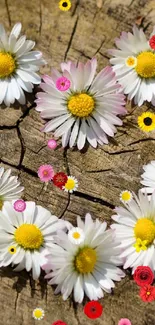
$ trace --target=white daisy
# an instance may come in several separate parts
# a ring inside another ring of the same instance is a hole
[[[76,191],[78,187],[78,182],[76,178],[72,176],[68,176],[67,182],[65,184],[62,188],[64,191],[71,193],[73,193],[73,191]]]
[[[45,315],[45,314],[44,310],[40,308],[36,308],[35,310],[34,308],[32,315],[34,319],[39,320],[43,319]]]
[[[24,91],[28,92],[32,92],[33,84],[40,84],[41,80],[40,76],[36,73],[39,69],[41,65],[45,64],[45,61],[41,58],[43,54],[39,51],[30,51],[35,47],[35,42],[30,40],[26,40],[26,36],[22,36],[18,39],[22,27],[21,23],[16,23],[8,37],[4,28],[2,24],[0,24],[0,105],[3,101],[8,106],[14,103],[15,99],[20,103],[23,104],[25,103],[25,96]]]
[[[45,91],[37,94],[37,106],[36,110],[41,112],[41,118],[50,120],[43,129],[44,132],[50,132],[55,130],[55,137],[62,136],[62,142],[63,148],[69,144],[70,148],[76,145],[80,151],[84,147],[86,140],[94,147],[97,147],[97,143],[101,144],[108,143],[108,136],[113,137],[116,131],[116,127],[113,125],[122,125],[122,121],[116,115],[127,113],[123,106],[125,103],[123,95],[117,92],[120,90],[120,86],[116,81],[115,75],[111,67],[105,67],[94,79],[97,63],[96,57],[85,64],[79,62],[77,65],[70,61],[66,63],[61,64],[63,76],[67,78],[70,82],[70,87],[67,91],[63,92],[56,87],[57,80],[62,76],[57,70],[53,69],[51,77],[47,76],[42,77],[45,83],[41,83],[41,88]]]
[[[151,45],[151,39],[155,33],[155,27],[150,37],[149,42],[141,28],[140,31],[135,25],[133,28],[133,33],[127,32],[129,33],[123,32],[122,33],[119,39],[118,37],[115,42],[118,49],[109,50],[109,53],[115,57],[109,60],[114,65],[113,69],[117,76],[118,81],[123,87],[125,95],[127,93],[130,100],[134,98],[135,104],[142,105],[144,101],[152,102],[153,106],[155,103],[155,47]]]
[[[112,224],[111,227],[115,232],[117,240],[121,241],[120,247],[122,251],[120,258],[124,258],[124,269],[129,267],[133,268],[133,273],[137,266],[142,265],[149,266],[155,270],[155,248],[154,244],[155,238],[155,192],[151,195],[151,200],[149,201],[147,194],[144,195],[140,190],[139,192],[138,198],[135,194],[133,199],[129,202],[125,202],[125,208],[121,207],[117,207],[115,210],[117,214],[111,217],[119,224]]]
[[[72,228],[68,233],[68,237],[70,241],[74,244],[80,244],[84,241],[85,237],[84,231],[81,228],[77,227],[72,227]]]
[[[142,181],[141,179],[141,184],[145,185],[147,187],[142,188],[141,191],[143,192],[147,192],[148,194],[152,194],[155,189],[155,161],[150,161],[152,162],[148,164],[144,166],[143,165],[144,173],[140,176],[144,179]]]
[[[132,200],[132,196],[133,197],[131,192],[127,190],[125,190],[121,192],[120,195],[120,199],[123,203],[128,202]]]
[[[59,231],[55,239],[56,243],[51,252],[47,257],[48,262],[41,267],[46,271],[47,275],[45,277],[46,279],[50,279],[49,284],[58,284],[55,293],[61,292],[65,301],[68,298],[72,291],[74,292],[74,300],[80,303],[83,301],[84,293],[88,296],[90,300],[95,300],[104,297],[103,290],[110,293],[112,288],[115,286],[113,280],[120,281],[124,274],[116,265],[119,265],[123,262],[119,259],[118,255],[120,251],[117,246],[118,243],[115,240],[113,230],[106,230],[107,225],[106,222],[101,223],[97,218],[94,223],[90,215],[91,214],[86,214],[85,223],[78,216],[77,221],[77,226],[83,230],[85,237],[84,241],[78,245],[73,243],[68,239],[68,235],[63,231]],[[50,270],[54,270],[51,273]]]
[[[64,226],[64,222],[53,215],[49,211],[42,207],[37,205],[33,202],[26,202],[26,209],[22,212],[16,212],[10,202],[5,202],[2,211],[0,211],[0,267],[7,266],[12,263],[14,265],[19,264],[14,270],[19,272],[25,268],[28,272],[32,269],[32,273],[33,279],[38,279],[40,275],[40,265],[47,260],[44,257],[45,251],[47,255],[48,247],[53,248],[53,235],[56,231]]]
[[[20,182],[18,181],[18,177],[14,176],[11,176],[11,169],[7,169],[6,172],[3,167],[0,167],[0,208],[1,210],[4,202],[5,201],[11,201],[15,199],[16,200],[20,198],[23,190],[25,188],[20,186]]]

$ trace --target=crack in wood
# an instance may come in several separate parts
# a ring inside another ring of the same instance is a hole
[[[64,56],[64,60],[66,60],[68,53],[72,44],[72,43],[76,30],[79,18],[79,16],[77,16],[77,18],[73,27],[72,34],[71,32],[70,40],[69,40],[67,48]]]
[[[73,17],[76,13],[77,9],[80,4],[80,0],[77,0],[75,4],[74,10],[73,11],[71,15]]]
[[[9,25],[11,26],[11,17],[8,3],[8,0],[5,0],[5,4],[8,18]]]
[[[96,197],[92,197],[94,196],[81,192],[77,191],[76,191],[71,194],[80,198],[83,198],[87,200],[92,202],[102,204],[100,205],[105,206],[111,209],[113,209],[116,207],[113,204],[102,199]]]

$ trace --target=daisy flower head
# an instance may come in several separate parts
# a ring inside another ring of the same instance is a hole
[[[84,308],[84,312],[88,318],[93,319],[99,318],[102,314],[103,308],[101,304],[97,301],[91,301],[87,303]]]
[[[59,3],[59,9],[63,11],[68,11],[71,7],[71,1],[69,0],[60,0]]]
[[[68,237],[70,241],[74,244],[79,244],[83,242],[85,238],[85,236],[84,232],[81,228],[75,227],[73,227],[68,233]]]
[[[65,301],[73,291],[75,302],[82,303],[84,296],[84,292],[90,300],[97,300],[103,297],[103,290],[110,293],[112,288],[115,286],[113,280],[120,281],[124,274],[117,266],[121,264],[121,261],[118,255],[120,251],[115,240],[113,230],[106,230],[107,225],[106,222],[101,223],[97,218],[94,223],[90,214],[86,214],[85,221],[84,223],[79,216],[77,219],[77,227],[83,230],[85,237],[84,241],[78,244],[71,242],[66,231],[58,231],[55,237],[55,245],[50,253],[46,258],[48,262],[41,267],[46,271],[47,275],[44,277],[49,280],[49,284],[58,284],[55,293],[61,292]]]
[[[54,170],[52,166],[50,165],[41,165],[38,170],[38,175],[41,181],[44,182],[48,182],[52,180],[54,176]]]
[[[123,318],[119,320],[118,325],[132,325],[129,319],[125,318]]]
[[[146,132],[149,132],[155,130],[155,114],[150,112],[144,112],[146,113],[142,113],[138,118],[138,124],[139,128]]]
[[[109,60],[113,66],[113,71],[115,71],[118,81],[122,86],[124,90],[124,94],[128,94],[128,99],[131,100],[134,98],[134,102],[140,106],[142,105],[144,101],[152,102],[153,106],[155,103],[155,48],[150,44],[153,44],[153,40],[152,37],[155,32],[155,27],[150,37],[150,41],[148,41],[142,29],[138,29],[135,25],[133,28],[133,32],[122,32],[120,38],[117,38],[115,42],[117,49],[109,50],[109,53],[115,57]]]
[[[78,182],[76,178],[72,176],[68,176],[67,178],[67,182],[65,184],[62,188],[63,190],[67,192],[72,193],[77,190],[78,186]]]
[[[44,132],[50,132],[55,130],[54,135],[56,138],[62,136],[62,143],[63,147],[69,146],[72,147],[76,145],[80,151],[85,145],[87,139],[90,145],[96,148],[98,143],[102,145],[108,143],[108,136],[113,137],[116,130],[115,125],[122,125],[122,122],[117,115],[126,113],[124,106],[124,95],[120,93],[120,85],[117,83],[115,75],[111,67],[106,67],[95,77],[97,62],[96,58],[94,58],[85,64],[80,62],[76,64],[70,61],[61,64],[62,73],[64,77],[70,80],[70,88],[64,92],[57,89],[56,84],[57,79],[63,76],[56,70],[53,68],[51,77],[49,76],[43,76],[44,83],[41,83],[41,87],[44,92],[38,92],[36,101],[37,105],[36,110],[40,112],[43,119],[49,120],[45,125],[43,129]]]
[[[121,192],[120,195],[120,199],[123,203],[128,202],[130,202],[131,201],[133,197],[131,192],[127,190],[125,190]]]
[[[35,320],[39,320],[43,319],[45,314],[43,309],[39,308],[35,308],[37,309],[34,309],[32,315]]]
[[[10,201],[15,200],[21,197],[21,195],[24,189],[24,187],[20,186],[20,182],[18,181],[18,177],[14,176],[11,176],[11,169],[7,169],[6,172],[3,167],[0,167],[0,209],[1,211],[4,202],[6,201]]]
[[[34,280],[38,279],[40,275],[40,267],[41,263],[46,262],[44,254],[53,245],[53,237],[56,233],[57,229],[62,229],[64,226],[64,222],[59,220],[56,216],[52,215],[49,211],[42,207],[37,205],[33,202],[26,202],[26,209],[22,212],[16,212],[10,202],[5,202],[2,210],[0,213],[0,235],[1,239],[0,246],[0,267],[5,267],[11,264],[14,266],[16,265],[15,271],[20,271],[25,268],[28,272],[32,269],[32,275]]]
[[[55,174],[53,178],[53,184],[61,189],[63,188],[63,187],[66,183],[68,179],[68,177],[65,173],[61,172],[59,172]]]
[[[138,266],[135,271],[133,276],[134,280],[137,284],[137,285],[141,286],[148,285],[152,284],[152,283],[154,279],[154,275],[150,267],[146,266]]]
[[[40,84],[41,80],[40,76],[36,73],[45,62],[42,58],[42,53],[39,51],[30,51],[35,47],[35,42],[30,40],[26,40],[26,36],[19,37],[22,27],[21,23],[14,24],[14,26],[8,38],[4,28],[2,24],[0,24],[0,91],[0,105],[3,101],[8,107],[15,102],[16,99],[20,104],[25,104],[25,96],[24,91],[31,93],[33,88],[33,84]]]
[[[142,177],[141,184],[145,186],[145,187],[140,190],[143,192],[147,192],[148,194],[152,194],[155,190],[155,161],[152,161],[148,164],[143,166],[144,173],[140,176]]]
[[[150,200],[149,199],[146,193],[144,195],[140,190],[137,197],[134,193],[134,197],[133,200],[125,203],[125,208],[121,207],[116,207],[115,209],[116,215],[112,216],[112,219],[118,222],[110,226],[115,231],[116,239],[121,242],[120,247],[122,251],[120,258],[124,258],[124,269],[127,269],[128,267],[133,268],[133,274],[137,266],[142,265],[149,266],[153,270],[155,270],[155,206],[155,193],[153,193]]]
[[[151,302],[155,300],[155,287],[150,285],[146,285],[142,287],[141,286],[140,292],[139,294],[141,299],[145,302]]]

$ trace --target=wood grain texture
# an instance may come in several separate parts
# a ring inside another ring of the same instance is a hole
[[[23,108],[16,104],[9,108],[2,105],[0,109],[0,162],[7,168],[11,167],[15,174],[19,175],[21,181],[25,188],[24,199],[33,200],[52,211],[56,215],[74,223],[77,214],[83,217],[88,210],[93,216],[106,221],[110,224],[114,206],[119,204],[119,193],[124,189],[137,191],[140,186],[139,182],[143,164],[155,158],[155,134],[148,135],[141,132],[137,127],[137,117],[140,113],[149,109],[154,110],[150,105],[145,105],[140,108],[127,103],[128,112],[122,127],[118,127],[118,131],[114,139],[110,141],[109,145],[101,146],[96,150],[88,146],[81,154],[75,149],[62,149],[60,139],[57,148],[54,152],[49,150],[46,145],[47,140],[52,134],[46,135],[40,132],[42,122],[35,108],[34,100],[36,88],[34,94],[28,96],[28,102]],[[61,12],[58,8],[58,0],[33,0],[29,1],[21,0],[0,0],[0,19],[8,30],[17,22],[21,21],[23,25],[23,30],[29,38],[36,41],[36,48],[42,51],[44,56],[48,63],[40,72],[49,74],[51,66],[58,68],[61,61],[69,59],[86,61],[96,55],[98,60],[98,71],[108,64],[108,58],[107,49],[113,48],[115,36],[117,38],[122,30],[130,31],[134,23],[144,28],[147,34],[151,31],[155,18],[155,0],[105,0],[101,1],[91,0],[73,0],[70,12]],[[69,325],[84,325],[93,323],[83,314],[83,305],[75,305],[70,298],[64,303],[60,295],[54,296],[52,288],[46,284],[43,277],[35,283],[27,272],[15,273],[10,268],[0,270],[1,279],[0,294],[0,325],[9,325],[13,323],[17,325],[32,325],[38,322],[32,318],[33,308],[40,307],[45,310],[45,317],[40,323],[44,325],[51,325],[54,321],[61,319]],[[113,294],[106,294],[105,298],[101,301],[104,307],[102,318],[92,321],[96,325],[117,325],[120,318],[129,318],[133,325],[155,325],[154,303],[148,304],[141,302],[138,296],[138,287],[133,283],[131,275],[128,271],[126,278],[116,285]],[[51,163],[56,171],[68,172],[79,180],[79,187],[77,192],[69,197],[69,196],[50,184],[46,191],[42,190],[42,185],[37,176],[37,168],[44,163]]]

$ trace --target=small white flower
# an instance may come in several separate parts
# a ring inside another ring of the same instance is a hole
[[[4,201],[9,201],[16,200],[20,198],[22,193],[24,189],[25,188],[20,186],[20,182],[18,181],[18,177],[14,176],[11,176],[11,169],[7,169],[6,172],[3,167],[0,167],[0,209],[1,211]]]
[[[75,301],[81,303],[84,298],[84,292],[90,300],[97,300],[103,297],[104,295],[103,291],[110,293],[111,289],[115,287],[114,281],[119,281],[126,275],[117,266],[123,263],[118,256],[122,250],[118,246],[119,242],[115,241],[115,235],[113,230],[106,230],[107,225],[106,222],[101,223],[97,218],[94,223],[90,214],[86,214],[85,221],[84,223],[79,216],[77,219],[77,229],[82,229],[85,236],[84,241],[78,244],[71,242],[65,231],[58,231],[55,237],[55,243],[50,251],[50,253],[47,257],[47,263],[41,266],[48,274],[44,277],[49,280],[49,284],[57,285],[55,292],[56,294],[61,292],[65,301],[70,296],[73,291]]]
[[[40,308],[36,308],[35,310],[34,308],[32,315],[34,319],[39,320],[43,319],[44,315],[45,315],[44,310]]]
[[[4,28],[2,24],[0,24],[0,105],[3,101],[8,107],[15,102],[16,99],[20,104],[25,104],[25,96],[24,91],[31,93],[33,88],[33,84],[40,84],[41,80],[40,76],[36,73],[45,62],[42,58],[42,53],[39,51],[30,51],[35,47],[35,42],[30,40],[26,40],[26,36],[21,36],[19,39],[19,35],[22,27],[21,23],[16,23],[8,37]]]
[[[127,190],[125,190],[121,192],[120,195],[120,199],[123,203],[128,202],[130,202],[132,200],[133,196],[131,192]]]
[[[73,191],[76,191],[78,187],[78,182],[76,178],[72,176],[68,176],[68,179],[66,183],[62,188],[64,191],[71,193],[73,193]]]
[[[79,244],[83,242],[85,238],[84,232],[81,228],[75,227],[74,227],[69,231],[68,236],[69,240],[74,244]]]
[[[55,235],[57,230],[60,229],[65,228],[65,224],[62,220],[58,220],[58,218],[50,213],[49,211],[42,207],[37,205],[33,202],[26,202],[26,209],[22,212],[18,212],[15,210],[10,202],[4,202],[3,208],[0,212],[0,267],[6,267],[12,263],[13,266],[19,264],[14,270],[19,272],[25,268],[28,272],[32,269],[32,275],[34,280],[38,279],[40,275],[41,270],[40,265],[46,261],[45,254],[47,254],[48,249],[53,247],[53,243],[54,239],[53,235]]]
[[[115,40],[117,49],[112,49],[108,52],[115,57],[110,59],[110,62],[113,66],[113,70],[116,74],[117,80],[123,86],[124,94],[128,94],[128,99],[130,100],[134,99],[134,102],[140,106],[146,101],[151,102],[155,106],[155,48],[151,46],[151,39],[155,33],[155,26],[149,40],[147,39],[145,34],[142,29],[138,29],[135,25],[133,28],[133,32],[122,32],[121,36]]]

